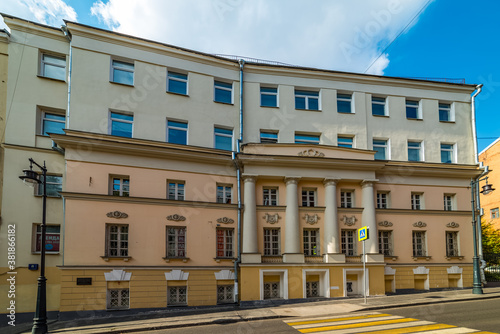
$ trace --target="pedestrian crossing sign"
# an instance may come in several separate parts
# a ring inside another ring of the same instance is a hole
[[[361,241],[369,239],[368,227],[367,226],[361,227],[363,228],[358,229],[358,240]]]

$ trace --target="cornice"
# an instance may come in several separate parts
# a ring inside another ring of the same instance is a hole
[[[163,142],[131,138],[118,137],[109,135],[99,134],[69,130],[65,130],[67,134],[51,134],[51,139],[63,148],[71,148],[80,150],[84,148],[88,150],[129,155],[160,158],[165,158],[197,162],[202,161],[208,163],[226,165],[231,162],[231,152],[208,148],[185,145],[180,145]]]
[[[179,266],[167,266],[163,265],[159,266],[152,266],[130,265],[72,265],[57,265],[56,267],[62,270],[112,270],[117,268],[131,270],[154,270],[165,271],[182,268],[192,270],[204,270],[211,269],[215,270],[228,269],[234,269],[234,266],[224,266],[220,265],[208,266],[190,266],[185,264],[181,262]]]
[[[381,175],[396,175],[405,177],[416,176],[426,176],[444,178],[474,178],[480,175],[482,172],[477,165],[455,164],[433,163],[413,163],[409,162],[387,161],[384,167],[377,172]]]
[[[59,193],[66,199],[89,201],[110,202],[116,203],[139,204],[151,205],[172,206],[179,207],[202,208],[225,209],[230,209],[237,210],[237,204],[231,204],[210,202],[192,201],[184,200],[184,201],[155,198],[137,197],[129,197],[94,194],[86,193],[68,192],[64,191]]]
[[[3,16],[5,24],[12,30],[23,32],[35,35],[59,40],[63,42],[68,42],[61,29],[26,20],[12,16],[6,14],[0,13]]]

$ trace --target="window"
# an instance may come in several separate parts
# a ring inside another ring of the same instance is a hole
[[[188,78],[186,74],[179,73],[168,71],[167,76],[167,91],[171,93],[174,93],[183,95],[187,95],[187,88]]]
[[[232,142],[233,130],[231,129],[217,128],[218,127],[214,128],[215,140],[215,148],[218,149],[227,150],[231,151],[232,149]]]
[[[341,191],[341,208],[352,208],[353,206],[353,192],[351,191]]]
[[[232,285],[218,285],[217,288],[217,303],[233,303],[234,301],[234,294],[233,296],[234,286]]]
[[[232,186],[226,185],[218,185],[217,187],[216,202],[219,203],[226,203],[230,204],[231,202]]]
[[[107,292],[107,308],[110,309],[128,309],[129,307],[129,289],[108,289]]]
[[[315,110],[319,110],[319,92],[296,90],[295,91],[295,109]]]
[[[306,284],[306,298],[317,297],[319,297],[319,282],[317,281],[307,281]]]
[[[455,145],[453,144],[445,144],[441,143],[441,162],[444,163],[454,163],[455,161]]]
[[[411,209],[414,210],[419,210],[423,209],[422,200],[423,195],[419,193],[412,193],[411,196]]]
[[[342,253],[346,255],[347,256],[355,256],[356,254],[355,242],[356,234],[356,230],[341,230],[341,247]]]
[[[167,305],[187,305],[187,287],[185,286],[169,286],[168,288]]]
[[[295,143],[304,144],[319,144],[320,140],[320,135],[316,135],[298,134],[296,132],[295,137]]]
[[[454,195],[450,194],[446,194],[443,196],[444,202],[444,210],[447,211],[452,211],[453,209],[454,199]]]
[[[134,86],[134,65],[135,64],[116,60],[112,60],[112,64],[111,81],[117,83]]]
[[[278,133],[274,132],[266,131],[261,131],[260,134],[260,143],[277,143],[278,141]]]
[[[377,202],[377,208],[380,209],[387,209],[388,207],[388,200],[389,194],[386,192],[377,192],[376,200]]]
[[[265,228],[264,231],[264,256],[279,256],[281,255],[280,248],[280,229],[278,228]]]
[[[281,298],[280,291],[280,282],[265,282],[263,287],[264,289],[264,299],[276,299]]]
[[[303,239],[304,255],[307,256],[319,256],[320,254],[319,239],[319,229],[304,229],[303,232]]]
[[[422,156],[421,142],[415,141],[408,141],[408,160],[411,161],[423,161]]]
[[[379,116],[385,116],[387,115],[386,110],[386,98],[384,97],[372,97],[372,115]]]
[[[490,210],[491,218],[492,219],[496,219],[500,217],[500,213],[499,208],[494,208]]]
[[[375,158],[377,160],[388,160],[389,156],[388,151],[388,142],[387,140],[379,139],[373,139],[373,150],[376,151]]]
[[[458,232],[454,231],[446,231],[446,256],[449,257],[455,257],[460,256],[459,251],[458,236]]]
[[[426,232],[424,231],[414,231],[412,232],[413,238],[413,256],[416,257],[422,257],[427,256],[426,245]]]
[[[270,206],[277,206],[278,204],[278,189],[276,188],[270,188],[264,187],[263,190],[263,205]]]
[[[61,176],[47,175],[47,179],[46,183],[47,189],[47,196],[50,197],[61,197],[60,192],[62,191],[62,187],[63,177]],[[43,193],[43,186],[40,182],[37,187],[37,195],[42,197]],[[43,175],[40,175],[40,180],[43,181]]]
[[[392,231],[379,230],[378,232],[379,236],[379,253],[384,255],[387,256],[391,256],[393,255],[392,246]]]
[[[110,115],[110,131],[111,135],[125,137],[132,138],[133,119],[133,115],[128,115],[111,112]]]
[[[184,192],[185,185],[183,181],[169,181],[167,182],[168,186],[168,199],[173,200],[184,200],[184,198],[185,190]]]
[[[261,87],[260,90],[261,102],[261,106],[264,107],[277,107],[278,105],[278,98],[277,100],[278,94],[278,89],[276,88]]]
[[[315,207],[316,205],[316,190],[314,189],[303,189],[302,192],[302,206],[307,207]]]
[[[354,138],[349,136],[338,135],[337,142],[337,146],[340,147],[352,148],[353,146],[353,142]]]
[[[66,119],[64,114],[51,113],[43,111],[42,114],[42,125],[41,134],[47,137],[49,133],[64,134],[65,122]]]
[[[167,123],[167,142],[169,143],[173,143],[178,144],[187,145],[187,135],[188,125],[187,123],[168,120]]]
[[[106,255],[109,257],[128,257],[128,247],[129,225],[106,224],[107,232],[107,244]]]
[[[60,225],[46,225],[45,251],[49,253],[58,253],[60,250]],[[36,228],[35,233],[35,243],[33,248],[32,246],[32,251],[37,253],[41,251],[41,225],[36,223],[35,228]]]
[[[337,111],[340,113],[352,113],[352,105],[351,107],[352,99],[352,95],[350,94],[344,94],[338,93],[337,96]]]
[[[66,56],[59,56],[42,53],[41,56],[41,60],[40,75],[47,78],[50,78],[64,81],[66,76]]]
[[[231,83],[227,83],[219,81],[214,81],[214,101],[217,102],[229,104],[233,103],[232,102],[232,90],[233,84]]]
[[[112,182],[112,195],[114,196],[118,196],[129,197],[129,188],[130,184],[129,179],[128,177],[122,177],[116,176],[111,178]]]
[[[217,258],[234,258],[233,245],[234,233],[234,229],[222,228],[217,228],[216,232],[217,234]]]
[[[420,114],[419,107],[419,102],[417,101],[406,100],[406,115],[407,119],[420,119],[422,118]]]
[[[438,107],[439,113],[439,121],[444,122],[449,122],[453,121],[453,119],[451,109],[451,104],[447,103],[439,103]]]
[[[173,227],[167,226],[167,253],[166,258],[186,258],[186,227]]]

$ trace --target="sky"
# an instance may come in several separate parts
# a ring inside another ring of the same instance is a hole
[[[333,70],[403,77],[464,79],[467,84],[483,84],[483,90],[476,98],[478,147],[480,152],[500,136],[500,116],[498,110],[500,102],[500,24],[498,20],[500,0],[484,0],[473,2],[469,0],[84,0],[2,0],[0,4],[0,12],[37,22],[58,27],[63,24],[63,19],[208,53],[232,55],[276,61],[289,64]]]

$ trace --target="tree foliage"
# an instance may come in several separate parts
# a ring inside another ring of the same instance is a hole
[[[482,221],[482,245],[483,253],[495,253],[500,254],[500,230],[495,228],[493,224],[489,222]]]

